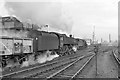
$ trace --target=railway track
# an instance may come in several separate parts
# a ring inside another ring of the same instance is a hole
[[[118,64],[119,66],[120,64],[120,60],[116,54],[115,55],[115,51],[113,51],[113,55],[115,59]],[[118,54],[119,56],[119,53]]]
[[[119,51],[115,50],[111,53],[113,53],[113,57],[115,61],[116,64],[117,62],[116,66],[117,64],[118,72],[118,76],[117,76],[119,80],[120,78],[120,58],[118,57],[120,54],[119,53],[115,53]]]
[[[79,78],[83,78],[81,75],[84,70],[87,66],[88,64],[89,66],[90,61],[94,59],[92,58],[96,58],[94,57],[95,55],[92,56],[87,58],[82,59],[82,62],[79,60],[72,63],[63,68],[59,69],[61,70],[56,70],[54,71],[53,69],[53,72],[49,72],[36,76],[36,78],[41,78],[41,77],[49,79],[54,78],[66,78],[70,79]],[[106,49],[101,51],[106,52],[112,49]],[[76,64],[77,66],[76,68],[75,66]],[[74,66],[75,68],[72,67]]]
[[[48,78],[46,79],[55,78],[62,78],[60,77],[64,78],[68,77],[66,78],[75,78],[85,67],[91,60],[95,55],[92,55],[90,56],[85,57],[87,56],[83,57],[81,57],[77,59],[71,63],[67,65],[60,67],[62,66],[56,67],[58,68],[50,69],[50,70],[45,72],[41,74],[38,74],[31,77],[40,78]],[[74,68],[76,69],[70,69],[72,68],[76,65],[78,65],[78,66]],[[65,73],[67,74],[64,74]]]
[[[78,51],[74,54],[63,56],[56,58],[53,59],[53,60],[45,62],[46,63],[39,63],[34,65],[26,66],[28,67],[23,67],[21,68],[20,66],[12,68],[7,68],[2,71],[2,75],[10,74],[16,72],[17,72],[30,68],[41,65],[51,63],[56,60],[56,61],[65,59],[72,58],[84,55],[89,54],[94,52],[90,51],[88,53],[87,49],[84,50]],[[1,76],[0,75],[0,77],[1,77]]]
[[[77,59],[76,58],[80,57],[80,56],[74,56],[74,57],[70,57],[66,59],[58,60],[58,61],[54,61],[55,62],[47,63],[47,64],[39,65],[31,68],[25,69],[16,72],[12,72],[13,73],[6,74],[1,76],[3,78],[6,78],[7,77],[7,78],[12,78],[15,77],[15,78],[25,78],[25,77],[31,77],[38,74],[46,71],[49,71],[49,69],[52,69],[53,68],[54,69],[55,67],[53,67],[53,66],[56,66],[57,67],[57,66],[60,66],[60,65],[63,66],[63,65],[67,65]],[[85,56],[81,56],[81,58],[85,57]],[[51,68],[48,69],[48,67],[51,67]],[[58,63],[62,63],[58,65]],[[67,63],[66,61],[68,61]],[[63,62],[65,62],[64,64]],[[91,54],[90,54],[91,55]],[[52,66],[52,67],[51,66]],[[31,73],[32,73],[32,74]]]

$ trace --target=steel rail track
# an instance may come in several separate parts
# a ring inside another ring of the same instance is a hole
[[[72,61],[66,62],[59,65],[56,65],[52,67],[45,69],[42,71],[37,72],[37,73],[30,74],[27,76],[22,77],[24,78],[33,78],[39,75],[52,70],[58,68],[69,64],[73,62],[74,62],[74,60]]]
[[[42,68],[40,67],[48,66],[62,62],[65,60],[73,59],[81,56],[73,56],[75,57],[70,57],[66,59],[60,60],[50,63],[36,66],[31,68],[25,69],[15,72],[8,74],[7,74],[0,76],[0,77],[4,78],[5,77],[10,77],[17,74],[26,72],[31,71],[35,69]]]
[[[16,74],[28,71],[34,69],[35,69],[49,65],[56,64],[56,63],[64,61],[65,59],[58,61],[56,61],[51,63],[40,65],[30,68],[21,70],[19,71],[8,74],[2,75],[2,77],[6,77]],[[72,57],[72,59],[76,58],[76,56],[74,57]],[[69,59],[71,58],[67,58]],[[67,59],[66,59],[66,60],[67,60]]]
[[[48,79],[53,78],[59,74],[60,73],[67,69],[73,65],[80,60],[80,58],[78,59],[65,67],[58,71],[47,77],[46,78]],[[91,60],[95,55],[96,54],[92,55],[93,56],[89,58],[83,65],[76,73],[71,76],[68,77],[71,77],[71,79],[75,78],[84,68]]]
[[[81,68],[71,77],[71,79],[75,78],[79,73],[80,75],[80,73],[86,66],[92,59],[95,55],[93,55],[93,56],[88,59],[90,60],[87,60]]]
[[[120,79],[120,74],[119,76],[120,71],[119,73],[120,69],[119,71],[120,63],[120,59],[117,57],[120,55],[118,52],[118,56],[115,54],[115,50],[112,51],[112,52],[115,63],[116,63],[118,64],[114,64],[117,66],[118,70],[118,74],[117,78]]]
[[[66,66],[78,60],[82,59],[86,57],[92,56],[94,54],[90,55],[92,54],[88,55],[82,56],[72,61],[66,62],[63,64],[63,63],[59,65],[54,66],[50,68],[48,68],[42,71],[40,71],[36,73],[31,74],[27,76],[24,76],[24,78],[34,78],[35,77],[36,79],[36,76],[40,75],[47,72],[55,69],[61,67]]]
[[[115,55],[115,51],[113,51],[113,55],[117,63],[120,65],[120,60],[116,54]],[[119,56],[119,53],[118,54]]]

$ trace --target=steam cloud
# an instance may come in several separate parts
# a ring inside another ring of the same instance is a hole
[[[33,65],[37,63],[45,63],[46,61],[50,61],[57,57],[58,57],[60,56],[56,54],[52,55],[51,56],[51,52],[49,51],[45,52],[45,53],[38,56],[37,57],[37,61],[34,61],[34,55],[29,56],[29,60],[28,61],[24,61],[22,65],[20,66],[22,67],[26,67],[30,65]]]
[[[6,1],[5,6],[8,11],[10,15],[14,15],[18,17],[21,21],[25,21],[33,23],[40,25],[42,25],[49,24],[51,28],[58,29],[63,31],[67,31],[65,32],[70,33],[72,28],[73,23],[72,22],[72,18],[71,20],[70,16],[68,16],[64,15],[64,13],[62,9],[62,3],[58,2],[7,2]]]

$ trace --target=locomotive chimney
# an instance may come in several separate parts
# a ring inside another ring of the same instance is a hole
[[[49,25],[47,24],[43,27],[49,27]]]
[[[72,37],[71,33],[69,36],[70,37]]]

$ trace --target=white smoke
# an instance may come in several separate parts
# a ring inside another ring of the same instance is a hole
[[[51,55],[51,52],[46,52],[49,53],[47,57],[46,61],[50,61],[57,57],[59,57],[59,55],[57,54]]]
[[[65,31],[69,33],[71,32],[72,26],[73,25],[72,21],[69,17],[68,15],[65,15],[62,9],[62,3],[60,2],[53,2],[47,1],[49,2],[7,2],[6,1],[5,6],[8,11],[10,15],[14,15],[18,17],[24,22],[28,21],[26,20],[31,20],[31,22],[36,24],[41,25],[49,24],[50,26],[50,27],[60,30]]]
[[[74,45],[72,49],[76,52],[77,51],[77,47],[75,46]]]
[[[34,61],[34,54],[33,54],[29,56],[28,63],[29,65],[33,65],[37,63],[38,62]]]
[[[29,65],[28,61],[24,61],[21,66],[22,67],[28,67]]]
[[[37,63],[38,62],[34,61],[34,55],[32,54],[33,55],[29,55],[28,60],[24,61],[21,66],[22,67],[26,67],[30,65],[33,65]]]
[[[39,63],[43,63],[47,61],[46,58],[47,60],[47,56],[48,55],[44,54],[37,57],[37,62]]]
[[[38,63],[43,63],[47,61],[53,60],[55,58],[59,56],[60,55],[54,54],[56,55],[51,55],[51,52],[50,51],[46,51],[45,53],[39,56],[38,57],[37,59]]]
[[[60,56],[56,54],[52,55],[51,56],[51,52],[49,51],[44,52],[46,53],[40,53],[42,54],[38,55],[36,60],[34,60],[34,55],[30,55],[28,60],[23,62],[21,66],[22,67],[26,67],[30,65],[33,65],[39,63],[45,63],[46,61],[50,61],[57,57],[58,57]]]
[[[9,14],[5,7],[5,0],[0,0],[0,16],[8,16]]]

